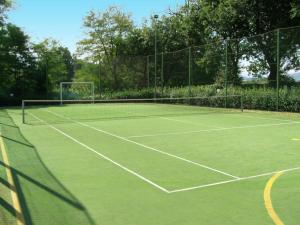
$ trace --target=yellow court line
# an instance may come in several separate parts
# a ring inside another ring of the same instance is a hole
[[[276,225],[284,225],[284,224],[275,211],[273,207],[271,196],[271,191],[272,187],[275,182],[283,173],[284,172],[280,172],[276,174],[275,174],[268,182],[265,188],[264,193],[264,200],[265,206],[267,210],[269,215],[273,221]]]
[[[14,182],[12,172],[9,166],[9,162],[7,152],[6,153],[4,142],[1,136],[0,137],[0,147],[2,154],[3,161],[6,166],[5,171],[6,169],[7,178],[8,182],[10,185],[10,189],[13,206],[15,210],[17,222],[17,225],[25,225],[25,222],[21,207],[20,202],[18,197],[16,188]]]

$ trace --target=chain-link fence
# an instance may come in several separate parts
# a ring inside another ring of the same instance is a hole
[[[286,111],[300,111],[300,27],[279,29],[260,35],[238,39],[231,39],[219,41],[201,46],[193,46],[180,50],[172,52],[161,52],[156,55],[152,55],[140,57],[117,57],[115,65],[117,69],[115,74],[118,78],[119,82],[119,86],[113,86],[114,93],[110,97],[126,98],[137,97],[178,97],[228,95],[244,95],[244,108],[255,109]]]
[[[285,111],[300,111],[300,27],[279,29],[255,36],[236,39],[220,40],[200,46],[192,46],[172,52],[158,50],[157,55],[139,56],[119,56],[103,59],[100,64],[84,62],[81,68],[84,72],[77,71],[73,81],[85,81],[94,82],[96,98],[100,99],[121,98],[145,98],[202,96],[207,97],[213,96],[244,95],[244,108]],[[6,76],[7,71],[4,66],[0,71],[0,101],[15,104],[21,99],[59,99],[59,82],[52,84],[52,93],[50,93],[50,85],[45,72],[38,75],[23,71],[16,72],[16,76]],[[30,89],[38,89],[38,92],[30,93]],[[24,79],[25,75],[33,79]],[[6,82],[8,78],[15,81]],[[16,84],[12,87],[7,83]],[[36,88],[30,88],[33,84]]]

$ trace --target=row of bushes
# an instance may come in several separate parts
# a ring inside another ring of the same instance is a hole
[[[274,111],[277,109],[277,92],[276,88],[268,87],[253,87],[229,86],[227,90],[228,97],[227,102],[227,106],[237,108],[241,106],[241,98],[237,97],[229,97],[235,95],[243,96],[243,107],[246,109],[254,109]],[[225,89],[214,85],[203,85],[199,86],[184,87],[164,88],[157,88],[156,93],[156,98],[163,98],[194,97],[202,97],[225,96]],[[300,87],[298,86],[288,88],[279,88],[279,111],[300,112]],[[95,95],[96,99],[129,99],[154,98],[154,88],[146,88],[138,90],[134,89],[124,91],[103,93],[99,96]],[[201,101],[205,106],[224,107],[225,105],[225,98],[209,98]],[[9,105],[20,105],[21,99],[10,97],[7,99],[0,99],[0,106]],[[59,94],[57,92],[57,97],[52,99],[58,99]]]
[[[238,95],[243,96],[243,107],[246,109],[254,109],[274,111],[277,109],[277,88],[265,87],[247,88],[239,86],[231,86],[227,88],[228,102],[228,106],[240,107],[241,98],[233,98],[229,96]],[[163,88],[165,89],[158,88],[156,91],[156,97],[161,98],[192,97],[202,97],[225,96],[225,89],[220,89],[214,85],[203,85],[201,86],[182,87],[170,88]],[[279,88],[279,111],[300,112],[300,87],[294,87],[290,88]],[[109,93],[104,93],[100,96],[96,96],[96,98],[107,99],[116,99],[153,98],[154,96],[154,88],[145,88],[147,89],[135,90],[133,89],[124,91]],[[206,104],[220,107],[224,107],[225,99],[223,100],[211,98],[211,100]]]

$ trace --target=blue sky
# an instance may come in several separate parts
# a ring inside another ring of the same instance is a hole
[[[69,48],[73,53],[76,48],[76,42],[83,38],[83,29],[82,27],[83,19],[89,10],[97,10],[102,11],[111,5],[118,5],[125,11],[131,13],[133,19],[137,25],[141,24],[144,19],[148,19],[152,14],[156,13],[161,15],[166,12],[168,8],[174,9],[178,6],[184,4],[185,0],[14,0],[14,6],[9,15],[9,20],[22,28],[28,34],[32,37],[31,41],[36,42],[41,41],[45,38],[51,37],[61,42],[65,46],[69,47]]]

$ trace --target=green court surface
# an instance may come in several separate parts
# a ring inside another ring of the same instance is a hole
[[[102,225],[259,225],[268,225],[275,224],[269,215],[264,203],[264,189],[270,178],[278,171],[283,171],[283,175],[274,184],[271,193],[273,207],[284,224],[299,225],[300,217],[300,114],[232,110],[204,108],[195,106],[147,103],[86,104],[36,107],[27,108],[25,112],[25,124],[22,123],[22,109],[2,109],[0,117],[1,134],[5,144],[22,208],[26,224],[65,225],[95,224]],[[5,215],[3,224],[13,224],[14,212],[6,205],[12,205],[6,192],[6,200],[2,199],[0,215]],[[5,186],[5,164],[1,158],[0,176],[1,184]]]

